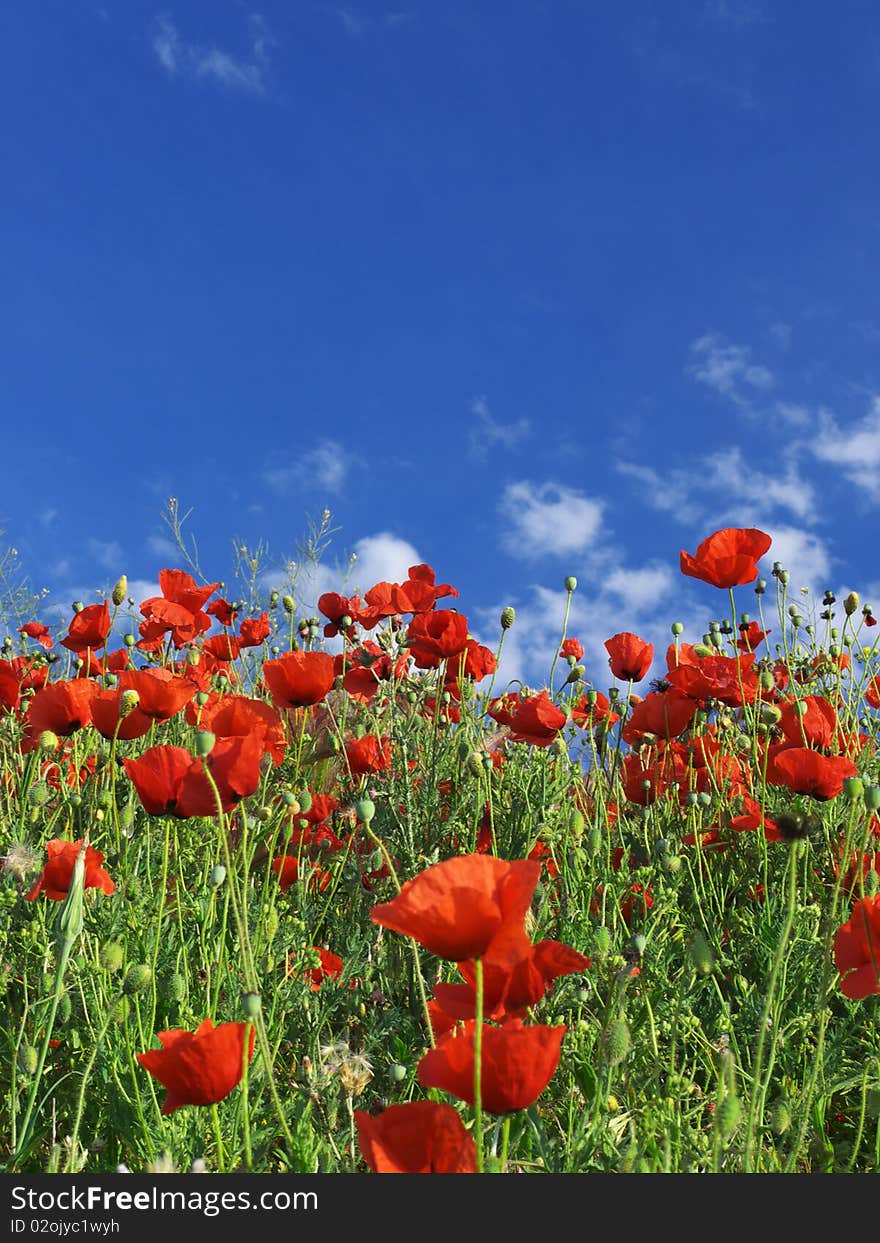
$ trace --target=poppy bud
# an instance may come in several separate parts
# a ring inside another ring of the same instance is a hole
[[[572,666],[566,683],[575,683],[584,677],[585,673],[585,666],[576,664]]]
[[[389,1066],[388,1074],[392,1081],[397,1083],[401,1082],[406,1078],[407,1072],[406,1067],[398,1063],[394,1063]]]
[[[864,791],[864,786],[862,780],[857,777],[849,777],[843,780],[843,793],[847,801],[855,801],[863,795]]]
[[[131,995],[143,992],[149,987],[152,977],[152,968],[146,963],[134,964],[128,969],[123,982],[123,990],[125,994]]]
[[[787,1101],[783,1098],[778,1098],[771,1106],[769,1117],[769,1125],[772,1132],[778,1136],[783,1135],[790,1128],[792,1119]]]
[[[277,605],[279,598],[279,593],[276,589],[272,589],[269,596],[269,608],[274,609]]]
[[[163,983],[162,993],[166,1000],[177,1002],[184,1000],[187,991],[185,977],[179,973],[174,973]]]
[[[624,1018],[618,1018],[609,1025],[602,1034],[600,1041],[600,1049],[605,1060],[609,1066],[616,1066],[625,1061],[630,1049],[631,1041],[630,1029]]]
[[[609,928],[604,925],[600,925],[595,931],[593,940],[594,952],[599,959],[604,958],[609,953],[611,946],[611,936]]]
[[[208,756],[214,748],[216,741],[216,737],[212,732],[202,730],[197,732],[195,742],[195,747],[197,755],[202,758]]]
[[[112,603],[117,607],[121,605],[127,597],[128,591],[128,583],[127,576],[123,574],[117,581],[112,591],[111,596]]]
[[[82,612],[85,607],[84,602],[77,600],[71,603],[72,611],[76,614]]]
[[[282,606],[284,610],[288,615],[292,615],[295,610],[295,602],[292,596],[288,595],[284,595],[281,599]]]
[[[569,593],[573,593],[577,587],[577,578],[572,575],[569,576],[564,579],[564,589]]]
[[[225,881],[227,873],[224,865],[220,864],[216,864],[212,869],[209,878],[209,883],[212,889],[218,889]]]
[[[880,786],[874,785],[869,785],[865,787],[863,796],[866,807],[869,811],[877,811],[880,807]]]
[[[695,971],[701,975],[708,975],[712,970],[715,960],[713,951],[702,931],[698,930],[693,935],[689,944],[689,955]]]
[[[675,637],[679,637],[684,632],[684,625],[679,621],[674,621],[671,626],[671,632]]]
[[[120,721],[128,716],[139,706],[140,700],[140,696],[136,689],[126,689],[120,697],[119,712]]]
[[[99,959],[99,963],[102,970],[112,973],[120,969],[124,960],[124,954],[123,947],[119,944],[115,942],[109,942],[101,947]]]
[[[763,724],[770,726],[777,724],[781,720],[782,714],[780,708],[773,704],[764,704],[760,711],[760,719]]]
[[[260,994],[253,992],[243,993],[242,1000],[243,1009],[247,1018],[251,1020],[256,1019],[261,1010],[261,999]]]
[[[844,610],[847,616],[853,615],[860,608],[860,598],[857,592],[851,592],[844,600]]]
[[[62,1023],[69,1023],[72,1012],[72,1003],[69,994],[66,992],[62,994],[59,1002],[58,1015]]]
[[[38,1062],[38,1051],[33,1045],[24,1045],[20,1048],[18,1059],[19,1067],[23,1074],[30,1076],[36,1073]]]
[[[728,1094],[721,1103],[716,1112],[716,1124],[722,1137],[726,1138],[733,1134],[741,1119],[741,1105],[739,1099],[734,1094]]]

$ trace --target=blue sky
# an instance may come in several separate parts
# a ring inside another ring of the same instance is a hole
[[[462,592],[459,604],[483,639],[494,638],[501,605],[517,606],[508,667],[538,677],[557,638],[565,574],[580,578],[572,627],[589,645],[588,673],[602,686],[601,639],[629,628],[665,643],[670,620],[681,616],[693,641],[726,602],[678,573],[678,553],[723,525],[761,525],[798,586],[880,592],[875,550],[880,482],[877,115],[880,104],[880,21],[875,4],[732,0],[600,3],[589,0],[327,3],[46,0],[5,9],[0,19],[3,281],[0,309],[4,469],[0,525],[48,608],[92,598],[121,572],[145,586],[174,558],[161,517],[168,497],[178,497],[210,578],[229,578],[232,542],[268,544],[267,573],[292,558],[311,518],[330,508],[336,532],[319,585],[336,585],[352,551],[358,555],[349,586],[402,575],[412,560],[427,560]]]

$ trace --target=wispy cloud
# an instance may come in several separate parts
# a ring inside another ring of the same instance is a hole
[[[743,411],[752,411],[756,394],[764,393],[774,385],[774,376],[767,367],[753,363],[749,347],[728,342],[716,334],[707,334],[692,342],[690,350],[694,360],[686,366],[686,374],[726,398]]]
[[[115,541],[101,541],[92,537],[87,544],[89,555],[101,568],[118,574],[122,573],[121,563],[123,552],[121,545]]]
[[[213,45],[204,45],[185,41],[172,21],[164,15],[157,18],[152,43],[158,61],[169,77],[186,77],[203,81],[211,81],[225,88],[260,95],[265,93],[268,68],[268,50],[274,43],[263,18],[256,13],[249,17],[249,57],[238,57]]]
[[[571,488],[552,482],[537,484],[527,481],[520,481],[506,486],[499,503],[499,513],[502,523],[501,544],[510,555],[530,559],[552,556],[565,556],[582,552],[592,544],[601,526],[603,503]]]
[[[469,456],[476,460],[484,460],[492,449],[496,447],[510,449],[529,434],[530,426],[529,419],[521,418],[511,423],[502,423],[492,415],[485,396],[478,396],[471,402],[470,411],[474,418],[468,437]]]
[[[840,467],[846,478],[860,489],[874,502],[880,502],[880,397],[874,397],[868,412],[861,420],[842,428],[831,413],[825,410],[819,411],[819,432],[809,440],[809,447],[818,459]]]
[[[293,488],[317,488],[337,494],[343,488],[349,471],[356,460],[355,456],[348,453],[339,442],[327,439],[321,442],[314,448],[294,461],[282,466],[272,466],[263,471],[263,477],[268,485],[278,493],[287,493]]]
[[[652,508],[673,514],[682,522],[694,523],[712,519],[717,527],[726,524],[749,525],[768,521],[776,514],[783,513],[807,525],[817,521],[820,512],[813,486],[800,472],[794,460],[768,473],[748,464],[740,448],[736,446],[695,459],[690,466],[660,472],[650,466],[621,461],[616,464],[617,472],[639,483],[638,497]]]
[[[738,29],[764,22],[766,18],[763,12],[756,4],[750,3],[745,0],[707,0],[704,11],[707,18],[720,24]]]
[[[374,27],[394,28],[411,20],[415,14],[408,10],[388,10],[378,15],[367,14],[356,11],[353,7],[344,5],[330,5],[326,8],[341,24],[346,34],[353,38],[358,38]]]

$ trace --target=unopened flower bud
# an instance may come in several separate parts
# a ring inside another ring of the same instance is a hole
[[[857,592],[852,592],[843,600],[844,610],[847,616],[853,615],[860,608],[860,598]]]
[[[140,700],[139,693],[134,688],[123,691],[120,697],[119,714],[120,720],[127,717],[139,706]]]
[[[674,637],[678,637],[684,632],[684,625],[679,621],[674,621],[671,626],[671,632]]]
[[[624,1018],[618,1018],[611,1023],[602,1034],[600,1041],[600,1048],[605,1061],[610,1066],[616,1066],[625,1061],[630,1049],[631,1039],[630,1030]]]
[[[123,990],[125,994],[131,995],[143,992],[149,987],[152,979],[152,968],[146,963],[132,964],[126,973],[123,983]]]
[[[261,997],[259,993],[253,992],[249,992],[242,995],[242,1005],[246,1018],[252,1020],[256,1019],[261,1010]]]
[[[196,753],[199,757],[203,758],[208,756],[214,748],[216,741],[216,737],[211,731],[201,730],[196,733],[195,745]]]
[[[52,730],[43,730],[38,737],[38,745],[40,750],[48,752],[56,750],[61,743],[58,737]]]
[[[512,627],[515,621],[515,610],[512,606],[508,606],[501,610],[500,623],[503,630],[506,630]]]
[[[127,577],[124,573],[117,581],[113,588],[111,595],[111,599],[113,604],[118,607],[125,601],[128,593],[128,582]]]
[[[295,610],[295,602],[292,596],[288,595],[284,595],[281,599],[282,606],[284,610],[288,615],[292,615]]]
[[[573,593],[577,587],[577,578],[572,575],[565,577],[564,584],[564,589],[569,593]]]
[[[855,801],[863,795],[864,791],[864,784],[858,776],[845,778],[843,782],[843,793],[846,800],[851,801]]]
[[[712,971],[715,959],[713,951],[702,931],[698,930],[693,934],[689,944],[689,955],[695,971],[701,975],[707,975]]]
[[[224,883],[227,874],[225,866],[221,864],[216,864],[212,869],[209,878],[209,883],[212,888],[217,889]]]
[[[126,647],[130,648],[134,646],[136,641],[134,635],[130,633],[126,633],[123,637],[123,642]]]
[[[99,959],[99,963],[102,970],[112,973],[120,969],[123,964],[124,958],[124,953],[123,948],[118,942],[108,942],[101,947]]]

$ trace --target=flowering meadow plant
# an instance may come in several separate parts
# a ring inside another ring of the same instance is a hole
[[[715,619],[700,637],[673,621],[667,648],[621,626],[594,649],[559,617],[552,664],[539,686],[504,680],[504,639],[517,617],[504,608],[496,634],[474,634],[456,588],[422,563],[403,579],[322,593],[315,614],[296,596],[245,582],[239,595],[180,568],[163,569],[155,597],[130,599],[125,578],[54,628],[37,615],[13,619],[0,652],[0,939],[5,989],[2,1157],[6,1170],[65,1172],[203,1166],[210,1171],[427,1173],[880,1172],[880,670],[872,609],[857,599],[790,602],[788,572],[773,562],[774,592],[759,575],[773,538],[761,530],[724,528],[678,554],[682,574],[718,591]]]

